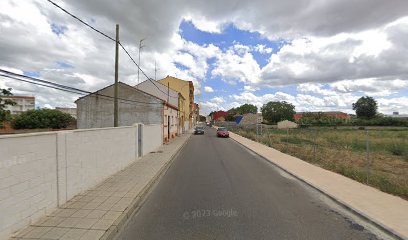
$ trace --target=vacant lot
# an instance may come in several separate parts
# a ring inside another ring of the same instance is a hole
[[[408,199],[408,129],[371,129],[369,130],[318,128],[282,130],[274,129],[263,129],[262,134],[256,135],[256,129],[247,128],[233,127],[230,130],[245,137],[252,139],[291,155],[321,167],[338,173],[377,188],[385,192],[400,196],[405,199]]]

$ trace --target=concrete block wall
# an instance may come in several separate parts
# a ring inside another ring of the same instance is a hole
[[[76,195],[93,187],[111,175],[123,169],[131,163],[136,160],[138,151],[137,141],[138,131],[136,127],[128,127],[93,129],[16,135],[0,136],[0,239],[7,239],[15,232],[44,216],[69,200]],[[144,125],[142,139],[143,155],[158,148],[162,143],[162,125]]]
[[[58,149],[60,155],[58,159],[59,193],[59,204],[62,204],[76,195],[96,185],[107,177],[123,169],[137,158],[137,127],[123,127],[121,128],[110,128],[92,129],[76,131],[61,132],[57,135],[59,144]]]
[[[161,144],[162,146],[163,138],[163,130],[162,125],[157,124],[159,125],[144,125],[143,130],[143,139],[142,137],[143,153],[144,155],[156,150]]]
[[[27,225],[43,216],[57,207],[57,197],[56,193],[57,189],[56,156],[56,134],[52,133],[46,133],[44,134],[26,134],[7,137],[0,137],[0,239],[7,239],[11,232],[15,231]]]

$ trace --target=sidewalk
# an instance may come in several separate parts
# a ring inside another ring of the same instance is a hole
[[[347,207],[402,239],[408,239],[408,202],[398,197],[384,193],[374,188],[365,185],[333,172],[323,169],[259,143],[230,132],[230,137],[234,140],[268,160],[282,169],[319,190],[341,204]]]
[[[166,171],[170,165],[173,158],[184,145],[192,134],[187,133],[173,140],[170,144],[162,146],[154,152],[147,155],[135,161],[124,170],[113,175],[94,188],[82,194],[78,195],[52,213],[18,232],[12,239],[84,239],[88,240],[93,239],[111,239],[120,228],[132,214],[135,210],[139,208],[144,197],[150,188]]]

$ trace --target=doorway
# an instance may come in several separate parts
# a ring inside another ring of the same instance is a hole
[[[167,138],[169,142],[170,140],[170,126],[171,128],[170,123],[170,116],[168,116],[168,122],[167,127],[168,125],[167,129],[168,133],[167,134]]]

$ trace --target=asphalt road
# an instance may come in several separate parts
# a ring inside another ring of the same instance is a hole
[[[282,174],[274,166],[247,150],[231,139],[220,139],[215,136],[215,130],[207,128],[205,135],[192,136],[184,148],[176,158],[166,174],[152,191],[138,213],[132,217],[127,226],[118,234],[117,239],[158,239],[162,240],[183,239],[280,239],[376,239],[376,237],[362,227],[337,212],[319,198],[318,194],[306,188],[303,184]]]

